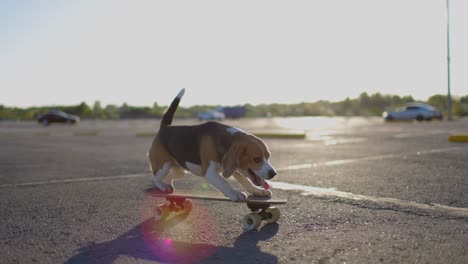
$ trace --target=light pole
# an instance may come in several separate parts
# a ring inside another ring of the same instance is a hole
[[[452,107],[451,92],[451,88],[450,67],[450,21],[449,4],[449,0],[446,0],[447,14],[447,79],[448,85],[447,100],[447,104],[448,120],[452,120]]]

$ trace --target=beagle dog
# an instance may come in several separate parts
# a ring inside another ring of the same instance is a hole
[[[153,175],[152,184],[162,192],[170,193],[174,191],[173,180],[184,176],[188,172],[203,177],[213,186],[233,201],[239,202],[247,199],[247,195],[233,188],[226,179],[232,176],[245,188],[247,192],[256,196],[271,196],[270,187],[266,180],[272,179],[277,173],[269,162],[270,152],[264,142],[259,138],[240,129],[216,122],[207,122],[202,124],[190,126],[171,126],[173,116],[186,89],[182,89],[173,101],[161,120],[160,128],[152,143],[148,156]]]

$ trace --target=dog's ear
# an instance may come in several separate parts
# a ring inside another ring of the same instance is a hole
[[[239,162],[240,156],[243,150],[243,146],[238,142],[234,141],[229,149],[226,153],[224,157],[222,162],[223,170],[222,175],[226,178],[232,176],[234,172],[235,172],[239,165]]]

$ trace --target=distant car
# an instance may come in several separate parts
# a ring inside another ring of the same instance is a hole
[[[215,110],[209,110],[211,111],[199,112],[197,116],[199,120],[221,120],[225,119],[225,114],[222,112]]]
[[[61,123],[74,124],[80,121],[79,117],[74,115],[68,114],[64,112],[56,110],[53,110],[45,114],[39,116],[37,119],[38,122],[44,125],[48,125],[52,123]]]
[[[246,107],[244,106],[235,106],[231,107],[222,107],[221,110],[225,115],[226,118],[240,118],[245,116],[246,114]]]
[[[443,117],[442,113],[434,107],[427,104],[419,103],[410,103],[404,107],[395,111],[389,111],[383,113],[383,117],[386,121],[401,120],[416,120],[420,121],[427,120],[437,119],[441,120]]]

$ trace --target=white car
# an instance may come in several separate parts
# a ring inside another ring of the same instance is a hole
[[[437,119],[441,120],[443,118],[442,113],[432,106],[426,104],[420,103],[411,103],[404,107],[395,111],[389,111],[383,113],[383,117],[386,121],[401,120],[416,120],[420,121],[427,120]]]

